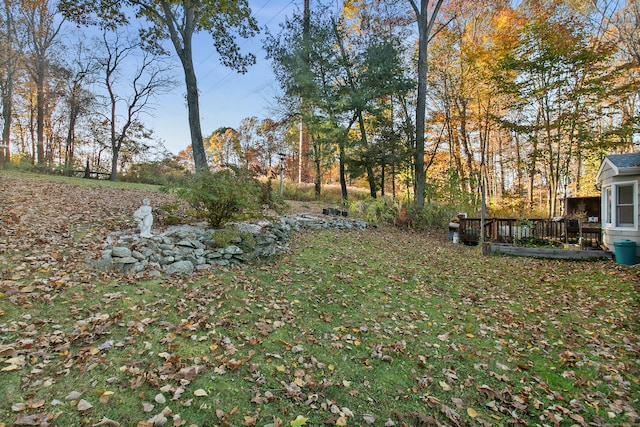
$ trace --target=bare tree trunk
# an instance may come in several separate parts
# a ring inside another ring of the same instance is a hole
[[[377,196],[377,187],[375,182],[375,178],[371,164],[370,154],[369,149],[369,145],[367,139],[366,129],[363,117],[361,111],[358,111],[358,119],[361,137],[361,141],[364,148],[367,157],[365,161],[366,165],[367,179],[369,184],[371,197],[376,198]]]
[[[179,55],[184,69],[187,92],[188,120],[189,120],[191,141],[195,167],[197,171],[204,170],[208,170],[208,164],[204,147],[200,119],[199,102],[197,82],[191,51],[191,41],[189,38],[189,43],[185,42],[184,54]]]
[[[428,44],[430,40],[430,34],[443,0],[435,0],[435,5],[432,13],[429,18],[428,13],[430,0],[421,0],[419,9],[414,0],[409,0],[417,19],[419,33],[418,56],[416,123],[415,152],[414,157],[415,182],[414,187],[415,197],[414,204],[419,208],[424,208],[424,195],[426,180],[426,173],[424,167],[425,118],[426,111],[427,67],[427,56]]]
[[[345,161],[344,163],[345,155],[345,151],[344,142],[340,140],[339,145],[339,178],[341,189],[342,199],[346,201],[348,197],[346,180]]]
[[[321,192],[321,171],[320,148],[316,139],[311,136],[312,147],[313,147],[315,171],[314,188],[314,194],[317,201],[320,198]]]
[[[3,127],[2,136],[2,143],[5,147],[0,148],[0,165],[5,166],[11,159],[11,129],[13,114],[13,89],[15,70],[15,65],[13,47],[14,36],[13,19],[13,14],[11,8],[11,2],[8,0],[4,0],[5,14],[4,40],[2,44],[4,65],[5,71],[4,80],[1,84],[2,108]]]
[[[418,19],[419,37],[418,75],[416,117],[415,123],[416,127],[414,162],[415,177],[414,190],[414,204],[419,208],[423,208],[425,203],[425,198],[426,173],[424,167],[425,117],[426,112],[427,64],[427,55],[428,39],[426,13],[426,7],[430,1],[427,0],[421,0],[421,8],[422,12],[417,15]]]
[[[44,126],[45,104],[45,91],[44,87],[45,81],[45,68],[44,59],[42,58],[38,60],[36,82],[36,120],[37,152],[37,164],[42,166],[45,162],[44,143]]]

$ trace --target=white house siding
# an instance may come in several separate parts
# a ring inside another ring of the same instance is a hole
[[[640,168],[637,168],[637,173],[630,174],[629,168],[623,169],[624,173],[620,175],[618,170],[614,167],[614,160],[610,155],[602,164],[597,177],[600,185],[602,189],[618,184],[636,182],[636,206],[635,210],[637,227],[631,228],[627,228],[619,227],[615,228],[604,224],[604,214],[603,216],[602,230],[603,242],[610,251],[615,251],[614,242],[626,239],[636,242],[636,258],[640,258]],[[606,201],[602,199],[601,204],[602,213],[604,213]],[[615,210],[610,213],[615,216]]]

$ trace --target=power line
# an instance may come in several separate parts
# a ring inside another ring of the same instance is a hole
[[[216,51],[213,51],[199,63],[198,62],[197,66],[200,66],[206,62],[212,57],[214,56],[215,52]],[[266,7],[270,4],[272,0],[267,0],[267,2],[255,13],[258,14]]]

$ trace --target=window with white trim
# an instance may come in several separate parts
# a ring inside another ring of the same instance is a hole
[[[637,199],[637,183],[633,182],[619,183],[603,188],[602,192],[603,208],[603,224],[615,228],[637,228],[637,208],[638,204]]]
[[[616,189],[617,190],[616,199],[616,225],[619,227],[633,227],[635,223],[634,217],[635,213],[634,202],[635,197],[634,196],[635,185],[631,184],[625,185],[618,185]]]
[[[612,218],[611,214],[612,210],[612,198],[611,187],[606,187],[602,189],[603,211],[602,213],[603,217],[603,224],[611,226],[612,224]]]

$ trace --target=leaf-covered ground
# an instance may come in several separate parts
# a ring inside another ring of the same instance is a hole
[[[82,261],[98,256],[107,233],[132,226],[131,214],[146,196],[157,206],[170,197],[150,189],[16,176],[0,172],[0,425],[191,426],[423,426],[536,426],[637,425],[640,394],[639,277],[636,271],[609,261],[575,262],[505,257],[481,257],[477,249],[445,242],[440,235],[412,234],[382,227],[361,232],[316,231],[296,234],[288,254],[245,268],[219,269],[188,277],[165,277],[145,281],[93,271]]]

